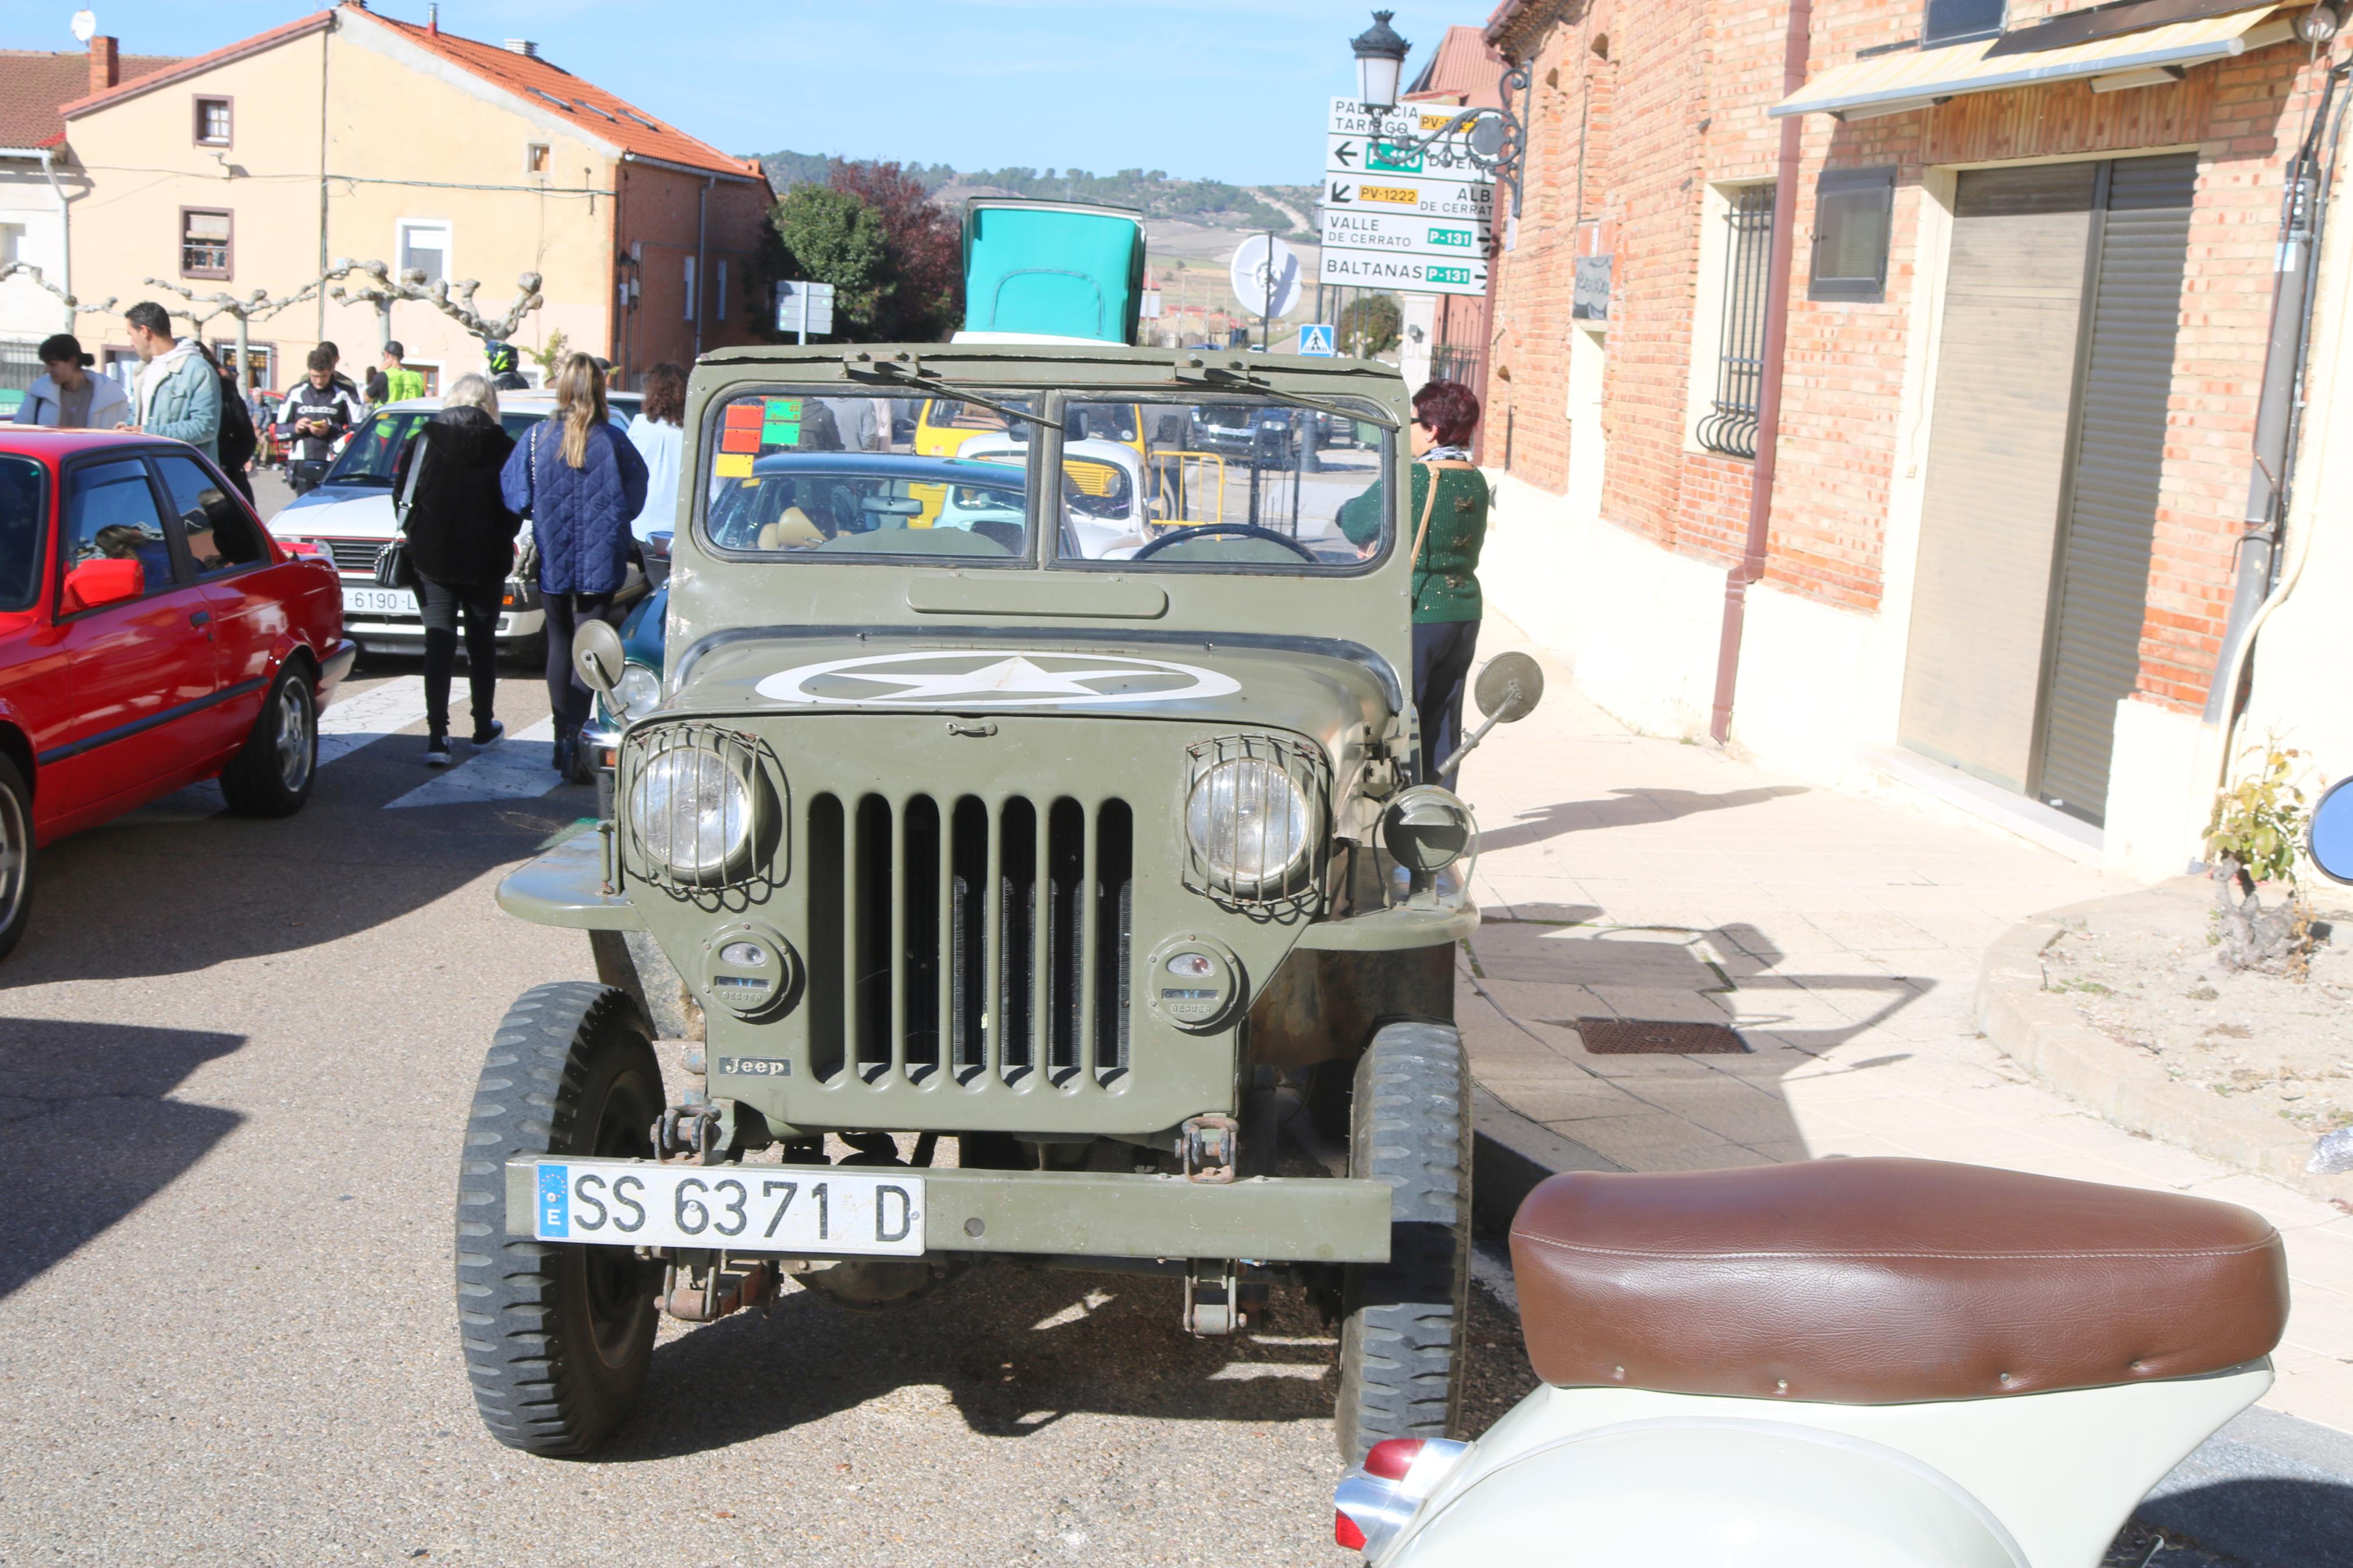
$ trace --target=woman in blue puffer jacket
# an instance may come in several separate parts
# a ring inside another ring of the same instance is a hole
[[[591,694],[574,671],[571,655],[575,631],[585,619],[608,617],[613,600],[624,584],[633,540],[629,522],[644,506],[649,473],[640,453],[609,422],[604,371],[593,356],[575,353],[555,378],[556,411],[514,447],[501,472],[501,493],[510,510],[530,515],[540,562],[540,588],[546,618],[546,676],[556,731],[555,769],[570,776],[575,737],[590,714]]]

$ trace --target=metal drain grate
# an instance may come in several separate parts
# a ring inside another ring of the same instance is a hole
[[[1596,1054],[1739,1054],[1749,1049],[1736,1031],[1724,1025],[1591,1017],[1580,1017],[1574,1022],[1586,1051]]]

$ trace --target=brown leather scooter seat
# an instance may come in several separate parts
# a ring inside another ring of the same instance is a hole
[[[1553,1385],[1620,1385],[1672,1392],[1869,1405],[1977,1398],[2188,1376],[2231,1367],[2268,1354],[2283,1331],[2289,1297],[2282,1239],[2263,1217],[2228,1203],[1950,1163],[1874,1158],[1812,1161],[1762,1168],[1652,1174],[1567,1173],[1546,1180],[1523,1204],[1510,1235],[1525,1340],[1535,1372]]]

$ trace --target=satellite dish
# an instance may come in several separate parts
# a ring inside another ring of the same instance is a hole
[[[97,22],[93,12],[85,8],[74,14],[70,25],[73,37],[79,41],[86,44],[96,35]]]
[[[1229,263],[1229,276],[1235,296],[1250,315],[1283,316],[1297,303],[1302,289],[1302,269],[1299,256],[1282,241],[1266,235],[1254,235],[1241,243]]]

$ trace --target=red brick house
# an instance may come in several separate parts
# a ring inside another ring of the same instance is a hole
[[[2334,51],[2294,40],[2290,10],[2224,0],[2151,0],[2090,10],[2039,0],[1816,0],[1793,34],[1787,4],[1641,6],[1610,0],[1505,0],[1484,36],[1532,72],[1527,189],[1515,239],[1496,267],[1485,461],[1501,474],[1488,572],[1499,605],[1575,661],[1582,686],[1646,730],[1719,736],[1805,775],[1922,790],[2074,854],[2151,876],[2179,872],[2195,853],[2228,734],[2283,724],[2341,769],[2353,765],[2353,721],[2312,700],[2292,649],[2334,593],[2324,440],[2344,233],[2326,237],[2303,435],[2281,563],[2317,569],[2292,604],[2252,614],[2275,589],[2265,561],[2241,572],[2288,166],[2311,131]],[[2208,700],[2257,647],[2252,696]]]

